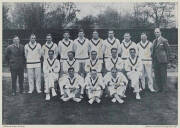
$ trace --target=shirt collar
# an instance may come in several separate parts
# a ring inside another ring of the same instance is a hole
[[[112,39],[108,37],[108,40],[112,42],[113,40],[114,42],[115,38],[114,36]]]
[[[84,36],[81,40],[78,36],[78,40],[80,41],[84,41],[85,39],[85,38]]]
[[[135,59],[131,58],[131,55],[130,58],[131,60],[135,61],[137,57],[137,56],[136,54],[134,58]]]
[[[34,46],[37,44],[36,40],[34,44],[32,44],[32,42],[30,40],[29,45]]]
[[[51,43],[47,43],[46,41],[46,44],[47,46],[51,46],[53,44],[52,40]]]
[[[160,40],[161,36],[160,36],[156,39],[159,40]]]
[[[142,42],[142,39],[140,43],[143,45],[145,45],[149,42],[148,41],[147,39],[145,43]]]
[[[125,41],[125,39],[121,42],[127,43],[127,44],[131,43],[131,40],[128,42]]]
[[[72,59],[72,61],[68,59],[70,58],[67,58],[67,61],[74,62],[75,60],[75,58]]]

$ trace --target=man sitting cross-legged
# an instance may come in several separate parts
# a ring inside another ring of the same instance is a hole
[[[60,68],[60,65],[59,60],[58,60],[54,58],[54,52],[53,50],[49,50],[48,53],[49,58],[48,56],[48,58],[44,60],[43,66],[44,78],[45,82],[45,86],[46,100],[50,100],[50,89],[52,92],[52,96],[56,96],[57,95],[54,88],[54,82],[58,80]]]
[[[91,71],[89,75],[87,75],[87,77],[85,79],[85,87],[87,95],[89,99],[89,103],[92,104],[95,100],[98,103],[102,102],[101,101],[100,99],[102,95],[103,91],[104,87],[105,88],[102,77],[99,73],[98,75],[96,69],[91,69]]]
[[[74,68],[72,67],[68,69],[68,75],[67,75],[60,79],[63,81],[59,81],[59,85],[63,87],[59,87],[63,89],[61,92],[62,92],[62,97],[60,98],[64,101],[69,101],[71,99],[74,101],[79,102],[83,99],[80,98],[82,98],[81,94],[82,95],[84,91],[83,83],[84,85],[84,80],[80,75],[76,74],[75,75]]]
[[[107,89],[109,93],[112,98],[112,102],[114,102],[119,101],[117,102],[122,103],[124,102],[121,98],[125,96],[125,94],[123,93],[125,93],[128,81],[126,77],[123,74],[123,73],[117,71],[117,68],[113,67],[111,70],[111,72],[107,73],[104,78],[104,80],[106,84]]]

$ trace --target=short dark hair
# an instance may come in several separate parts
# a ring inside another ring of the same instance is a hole
[[[33,33],[29,36],[31,37],[32,36],[37,36]]]
[[[84,30],[82,28],[78,30],[78,33],[83,32],[84,34]]]
[[[48,54],[53,53],[54,55],[54,50],[50,50],[49,49]]]
[[[112,72],[112,70],[116,70],[117,72],[117,68],[116,67],[112,67],[111,70]]]
[[[53,35],[49,33],[49,34],[46,35],[46,37],[49,36],[53,37],[51,36]]]
[[[93,33],[96,32],[98,33],[97,29],[95,29],[94,28]]]
[[[129,32],[127,32],[125,33],[123,34],[126,35],[128,34],[130,37],[130,33]]]
[[[141,35],[146,35],[147,37],[147,33],[146,32],[142,32]]]
[[[92,49],[91,53],[96,53],[97,55],[97,51],[93,50]]]
[[[75,71],[74,70],[73,66],[72,68],[71,66],[69,69],[68,67],[68,72],[71,70]]]
[[[109,33],[111,31],[113,31],[114,34],[114,30],[113,29],[109,29],[108,32]]]
[[[92,70],[91,68],[91,73],[93,71],[97,72],[97,70],[93,68]]]
[[[74,56],[75,56],[75,52],[73,51],[68,51],[68,53],[66,54],[72,53],[73,55]]]
[[[136,51],[136,49],[134,48],[130,48],[129,51],[133,51],[132,50]]]
[[[17,37],[19,38],[18,35],[14,35],[13,38],[13,39]]]
[[[64,34],[66,33],[70,34],[70,33],[67,29],[66,31],[65,29]]]
[[[111,52],[114,50],[118,51],[117,50],[117,48],[113,48],[112,47]]]

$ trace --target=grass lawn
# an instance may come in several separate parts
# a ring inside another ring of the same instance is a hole
[[[102,103],[98,104],[89,105],[89,104],[85,98],[81,103],[77,103],[70,101],[65,103],[57,98],[49,102],[44,101],[46,95],[42,94],[19,94],[16,96],[11,96],[11,79],[7,77],[3,77],[3,124],[107,124],[107,125],[111,124],[122,125],[177,125],[177,90],[170,81],[168,78],[168,85],[166,91],[161,93],[156,93],[154,94],[147,91],[142,95],[142,99],[138,102],[133,96],[129,95],[125,100],[124,104],[113,103],[107,98],[102,100]],[[27,88],[27,82],[25,82],[26,90]]]

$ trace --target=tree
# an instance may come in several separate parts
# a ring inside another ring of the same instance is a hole
[[[93,25],[97,22],[97,18],[91,15],[89,15],[87,16],[82,19],[77,21],[76,24],[78,26],[84,28],[94,28],[95,26]]]
[[[155,27],[167,27],[169,23],[175,22],[175,14],[174,16],[175,3],[171,2],[172,3],[168,2],[160,2],[156,3],[148,3],[136,4],[135,6],[136,10],[135,11],[136,15],[133,15],[137,18],[140,19],[145,22],[147,23],[149,22],[153,23]]]
[[[106,7],[108,8],[102,13],[97,16],[98,20],[98,24],[102,27],[109,28],[117,28],[121,27],[121,21],[120,23],[121,19],[121,14],[117,12],[117,11],[110,7]]]
[[[15,9],[12,11],[13,23],[17,25],[16,26],[17,28],[32,29],[39,29],[43,28],[44,24],[44,7],[43,3],[16,3],[15,5]]]
[[[8,18],[8,13],[9,9],[7,5],[5,4],[3,4],[3,29],[8,29],[10,25],[10,22]]]
[[[45,13],[45,17],[46,25],[44,25],[48,28],[63,28],[67,27],[68,24],[76,21],[77,19],[76,20],[76,15],[79,11],[74,3],[70,2],[65,2],[67,3],[51,3],[46,5],[46,10],[49,10]]]

